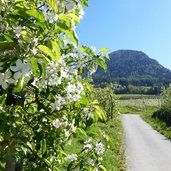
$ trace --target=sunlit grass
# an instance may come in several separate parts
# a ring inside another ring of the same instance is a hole
[[[124,139],[123,130],[120,118],[120,116],[118,116],[116,117],[110,121],[104,122],[100,122],[93,126],[88,130],[88,135],[92,137],[95,140],[99,138],[102,132],[106,132],[104,133],[109,136],[109,140],[106,142],[103,141],[104,144],[108,143],[108,147],[104,153],[102,164],[104,165],[107,170],[108,171],[126,171],[125,156],[124,143],[123,145]],[[65,146],[65,150],[69,153],[75,153],[79,152],[82,148],[83,143],[86,139],[88,137],[81,135],[78,137],[73,137],[72,140],[73,141],[72,145],[67,145]],[[66,166],[62,166],[61,168],[62,170],[66,170]],[[78,141],[78,139],[82,139],[82,141]]]
[[[157,118],[153,118],[151,117],[152,113],[147,113],[144,115],[142,115],[142,118],[146,121],[155,129],[168,138],[171,139],[171,128],[170,126],[166,126],[168,125],[163,121]]]
[[[161,107],[162,100],[160,96],[137,95],[122,95],[118,96],[120,97],[118,101],[118,108],[120,113],[134,113],[138,114],[150,112],[150,111],[153,112]]]

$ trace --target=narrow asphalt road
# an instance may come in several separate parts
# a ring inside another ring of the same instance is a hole
[[[125,133],[125,142],[128,170],[129,171],[171,171],[171,141],[168,140],[162,135],[153,129],[151,126],[141,119],[139,115],[129,114],[124,114],[126,115],[122,115],[122,119]]]

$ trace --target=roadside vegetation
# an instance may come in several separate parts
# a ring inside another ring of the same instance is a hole
[[[107,137],[107,147],[108,147],[104,154],[103,162],[102,162],[105,167],[106,167],[107,171],[126,171],[125,156],[124,143],[123,145],[124,139],[123,129],[118,109],[118,107],[117,96],[113,93],[112,86],[108,86],[108,87],[101,89],[103,88],[95,88],[94,91],[95,98],[98,99],[99,102],[102,107],[105,111],[107,116],[107,121],[98,123],[94,128],[93,132],[96,132],[97,134],[93,136],[97,137],[102,134],[105,133]]]
[[[161,107],[152,114],[149,113],[145,115],[143,115],[143,118],[157,130],[168,138],[171,139],[171,87],[168,87],[163,93],[163,98],[162,102]]]
[[[103,88],[94,88],[92,94],[91,98],[99,100],[98,101],[98,102],[104,111],[106,115],[106,120],[101,120],[90,127],[87,127],[86,132],[86,133],[82,132],[81,134],[74,134],[71,139],[69,143],[67,143],[64,147],[64,151],[66,151],[66,153],[73,154],[78,153],[82,150],[80,149],[86,149],[84,148],[88,147],[91,149],[95,147],[96,146],[93,146],[94,143],[99,141],[100,140],[105,147],[104,151],[103,158],[98,158],[99,162],[103,165],[101,165],[101,170],[110,171],[126,171],[125,156],[125,151],[123,141],[124,143],[124,138],[123,129],[119,113],[117,109],[117,99],[116,95],[112,92],[112,87],[108,86],[108,87],[101,89]],[[63,163],[65,164],[61,164],[60,170],[67,170],[68,168],[68,163]],[[92,166],[96,165],[95,161],[91,160],[88,160],[89,165]],[[91,155],[92,154],[87,151],[87,155]]]
[[[144,95],[126,94],[118,95],[118,109],[120,113],[125,113],[140,114],[141,117],[151,125],[155,129],[164,135],[168,138],[171,139],[171,87],[168,87],[163,93],[161,96],[151,95]]]
[[[128,94],[121,94],[123,95],[118,95],[118,109],[120,113],[130,113],[134,114],[134,113],[138,114],[142,114],[151,113],[151,114],[155,111],[159,109],[161,105],[161,96],[151,95],[146,95]]]
[[[65,150],[69,153],[76,153],[80,151],[84,145],[84,143],[88,136],[93,138],[89,140],[92,141],[90,142],[95,141],[100,138],[103,144],[107,147],[104,153],[103,157],[102,164],[106,169],[108,171],[126,171],[125,156],[125,152],[123,144],[124,140],[123,130],[120,118],[119,116],[115,116],[112,120],[104,122],[100,122],[93,126],[91,128],[87,130],[87,136],[82,134],[74,137],[72,139],[72,145],[68,144],[65,146]],[[66,170],[67,165],[63,165],[60,170]],[[95,165],[93,164],[96,164],[89,160],[90,164]]]

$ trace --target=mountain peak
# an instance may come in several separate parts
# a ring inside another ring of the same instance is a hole
[[[105,73],[102,69],[98,69],[94,76],[93,76],[95,83],[106,82],[123,82],[123,80],[132,85],[138,85],[142,86],[147,85],[151,86],[153,85],[162,83],[163,84],[168,84],[171,80],[171,71],[167,69],[158,63],[156,60],[152,59],[143,52],[142,51],[130,50],[118,50],[109,54],[110,58],[111,59],[106,62],[108,67],[107,73],[106,71]]]

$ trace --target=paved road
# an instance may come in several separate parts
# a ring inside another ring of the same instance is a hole
[[[128,171],[171,171],[171,141],[168,140],[163,136],[156,131],[148,124],[141,119],[139,115],[138,115],[127,114],[122,116],[122,119],[125,132],[126,139],[125,143],[126,149],[127,161],[128,167]]]

